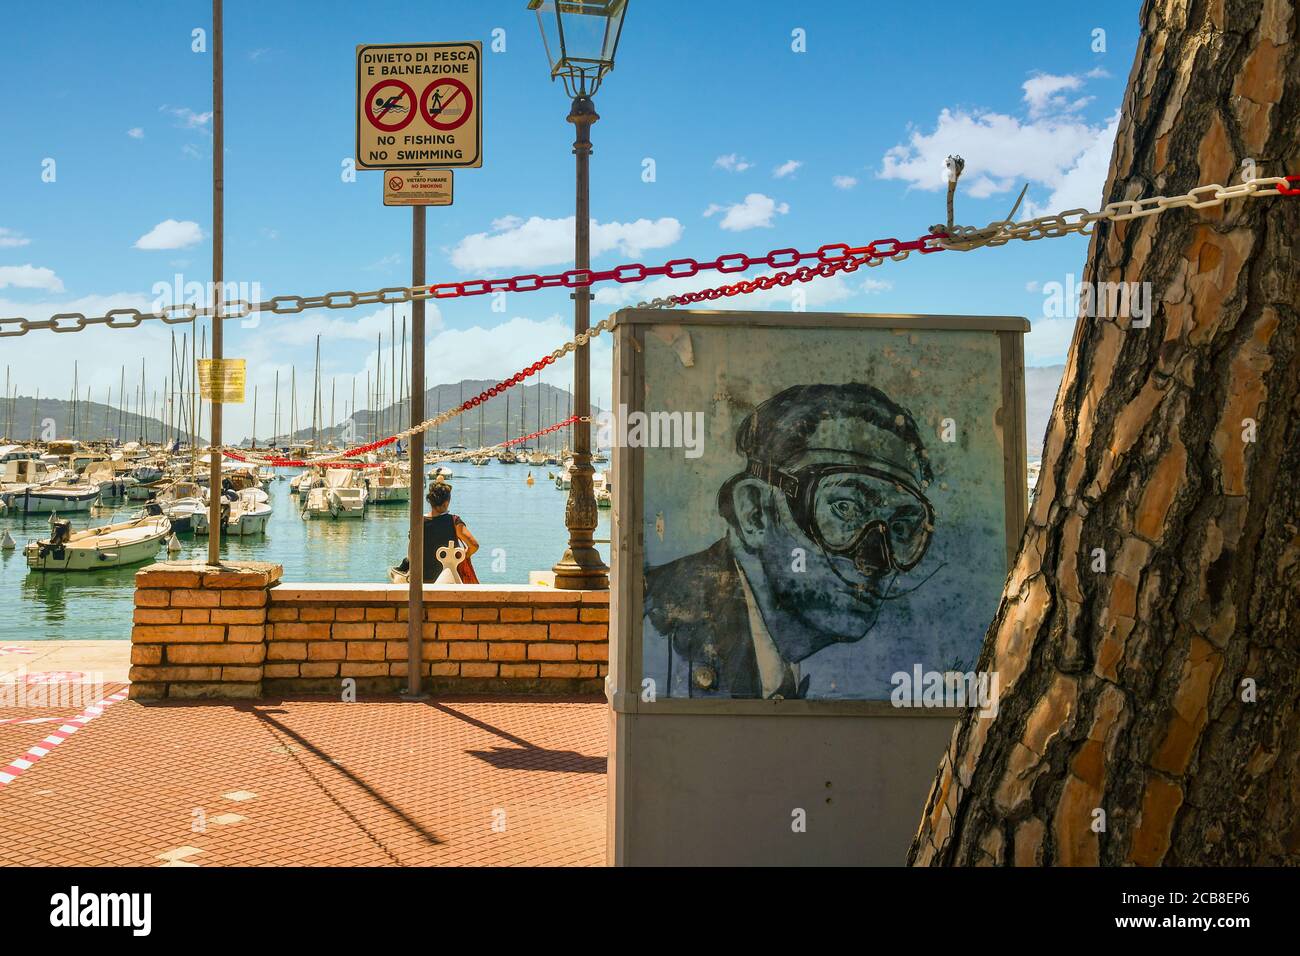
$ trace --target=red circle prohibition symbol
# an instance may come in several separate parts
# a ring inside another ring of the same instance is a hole
[[[428,124],[436,129],[446,131],[455,130],[465,123],[471,115],[474,107],[473,98],[467,86],[457,79],[446,77],[435,81],[425,88],[420,100],[420,110],[423,117]],[[460,96],[464,96],[465,104],[460,116],[450,121],[439,121],[438,115]],[[429,105],[430,97],[441,86],[449,86],[453,88],[453,92],[441,100],[438,113],[431,112]]]
[[[389,183],[390,190],[399,191],[404,187],[404,181],[401,177],[395,176],[390,178]]]
[[[384,132],[400,131],[412,122],[415,116],[415,95],[412,88],[401,80],[389,79],[381,81],[372,87],[366,98],[365,111],[367,118],[374,127]],[[402,115],[391,111],[400,104],[400,95],[385,97],[376,96],[380,91],[390,87],[397,87],[400,91],[411,103],[411,107],[406,109],[405,115],[394,121],[384,122],[388,114],[397,117]],[[376,103],[377,99],[383,104],[376,115]]]

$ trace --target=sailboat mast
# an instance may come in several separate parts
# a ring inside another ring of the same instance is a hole
[[[277,368],[275,373],[273,411],[273,433],[271,437],[271,444],[274,446],[278,437],[278,413],[279,391],[279,372]]]
[[[254,392],[253,415],[252,424],[251,447],[256,450],[256,446],[258,402],[258,388],[255,384]]]

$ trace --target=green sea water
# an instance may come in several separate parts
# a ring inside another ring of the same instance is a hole
[[[562,557],[567,539],[563,516],[567,497],[547,475],[558,466],[503,465],[494,461],[482,467],[454,462],[452,511],[461,517],[482,548],[472,561],[482,584],[526,584],[530,571],[547,570]],[[18,545],[14,550],[0,552],[0,645],[14,640],[130,639],[135,573],[144,564],[95,572],[29,572],[21,550],[28,541],[49,536],[48,515],[0,516],[0,535],[7,529]],[[265,536],[222,540],[223,559],[268,561],[284,565],[284,582],[388,583],[387,570],[405,556],[408,522],[406,502],[368,507],[365,518],[350,520],[302,520],[287,479],[266,484],[274,510]],[[142,509],[139,502],[105,502],[115,512],[71,515],[74,530],[125,520]],[[205,560],[208,538],[178,535],[183,550],[175,560]],[[609,510],[601,510],[596,539],[609,539]],[[598,544],[602,557],[609,562],[609,544]],[[525,480],[530,471],[536,482],[530,486]]]

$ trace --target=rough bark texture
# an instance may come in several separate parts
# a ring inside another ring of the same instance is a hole
[[[1100,226],[1091,241],[1084,280],[1150,282],[1155,307],[1149,328],[1135,328],[1129,319],[1080,318],[1049,427],[1039,488],[1018,557],[985,643],[980,668],[999,672],[1003,689],[996,717],[962,719],[939,770],[908,860],[915,865],[1276,864],[1300,862],[1300,359],[1297,354],[1300,299],[1300,198],[1266,198]],[[1201,183],[1239,181],[1241,160],[1254,159],[1260,176],[1300,173],[1300,61],[1295,0],[1147,0],[1106,189],[1107,201],[1179,193]],[[1093,571],[1097,548],[1105,550],[1105,571]]]

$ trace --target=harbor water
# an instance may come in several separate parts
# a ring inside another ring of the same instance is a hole
[[[452,512],[460,516],[481,546],[472,561],[481,584],[526,584],[531,571],[548,570],[562,557],[568,537],[563,518],[568,492],[559,490],[548,474],[560,466],[503,465],[494,460],[483,466],[454,462]],[[18,546],[0,553],[0,645],[17,640],[130,639],[135,572],[145,564],[90,572],[29,572],[21,549],[31,540],[49,537],[48,515],[0,515],[0,536],[7,530]],[[286,479],[266,483],[274,511],[265,535],[222,540],[222,559],[267,561],[283,565],[285,582],[342,583],[388,583],[387,571],[405,556],[409,518],[407,502],[369,506],[363,519],[303,519],[287,478],[298,470],[285,470]],[[105,510],[68,515],[75,530],[125,520],[142,509],[141,502],[105,500]],[[177,535],[183,550],[172,560],[206,560],[207,537]],[[601,509],[595,538],[609,539],[609,510]],[[597,545],[607,564],[609,545]],[[170,559],[163,549],[156,560]],[[530,471],[535,484],[526,483]]]

